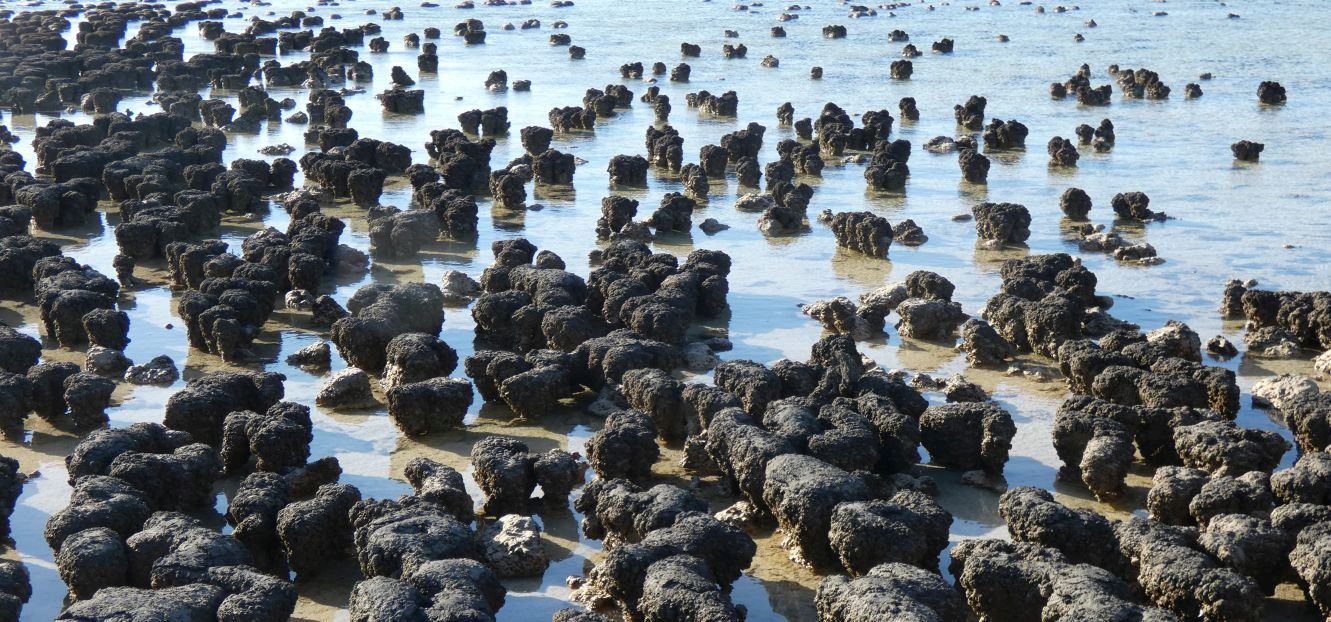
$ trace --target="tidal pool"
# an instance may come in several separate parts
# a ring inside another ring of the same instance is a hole
[[[1099,278],[1098,292],[1114,297],[1113,316],[1153,330],[1171,319],[1185,322],[1204,337],[1221,334],[1242,347],[1243,324],[1224,320],[1217,310],[1226,279],[1256,279],[1263,288],[1312,291],[1331,288],[1331,228],[1321,224],[1331,193],[1331,155],[1322,105],[1331,95],[1325,60],[1331,57],[1331,14],[1319,0],[1220,2],[1085,2],[1079,10],[1036,12],[1034,4],[961,2],[878,8],[878,16],[851,20],[843,3],[815,2],[793,21],[777,22],[784,8],[688,0],[579,0],[575,6],[403,7],[404,21],[382,20],[391,2],[364,0],[309,6],[298,2],[242,3],[221,3],[244,17],[225,20],[228,31],[242,31],[247,19],[305,11],[340,29],[373,20],[391,45],[386,54],[359,50],[376,75],[346,99],[359,135],[408,145],[423,163],[430,130],[458,127],[458,112],[506,106],[513,132],[496,140],[495,167],[522,155],[517,129],[547,123],[550,108],[580,104],[585,89],[623,83],[636,94],[633,107],[596,123],[595,132],[556,135],[552,147],[580,158],[573,187],[530,190],[527,211],[496,209],[480,196],[480,232],[475,242],[436,242],[411,259],[382,258],[371,252],[363,208],[348,204],[323,209],[348,223],[341,239],[374,259],[364,277],[324,279],[325,290],[342,304],[365,283],[438,282],[452,268],[476,277],[491,263],[491,241],[521,237],[564,258],[571,272],[586,276],[602,197],[610,193],[606,164],[616,154],[642,154],[653,111],[636,99],[650,84],[619,77],[623,62],[691,64],[690,83],[657,82],[674,106],[668,122],[684,139],[685,162],[697,160],[698,149],[755,120],[767,127],[760,162],[777,160],[775,145],[795,132],[776,123],[777,106],[790,101],[801,119],[833,101],[853,115],[886,108],[896,118],[899,98],[916,98],[920,121],[897,119],[891,135],[915,144],[905,192],[866,190],[862,165],[830,158],[821,178],[799,178],[815,188],[806,232],[769,238],[734,203],[745,192],[732,177],[714,181],[693,219],[715,218],[731,228],[716,234],[666,234],[652,246],[682,256],[694,249],[721,249],[733,258],[727,316],[704,327],[727,335],[735,346],[722,359],[804,360],[824,329],[800,312],[799,304],[862,293],[925,268],[955,283],[955,299],[974,317],[999,287],[998,266],[1006,258],[1057,252],[1076,254]],[[520,438],[534,450],[579,450],[603,421],[583,411],[595,395],[582,394],[539,422],[517,421],[506,407],[475,400],[463,430],[416,439],[400,435],[383,407],[343,413],[313,404],[324,378],[347,366],[335,353],[331,371],[316,375],[284,363],[287,355],[322,338],[307,314],[278,310],[255,343],[259,360],[237,366],[189,347],[164,262],[140,262],[141,285],[123,290],[118,306],[132,317],[128,356],[140,363],[165,352],[182,365],[185,378],[169,387],[118,387],[110,425],[160,420],[166,399],[190,378],[224,368],[285,373],[286,398],[314,408],[313,457],[334,456],[365,497],[392,498],[411,491],[401,472],[411,457],[426,456],[462,471],[479,503],[468,455],[473,442],[493,433]],[[857,345],[882,367],[944,377],[963,372],[1011,412],[1018,426],[1006,482],[1053,489],[1061,501],[1118,517],[1141,514],[1151,470],[1140,463],[1129,478],[1130,492],[1112,505],[1099,503],[1081,486],[1060,481],[1050,433],[1055,410],[1068,394],[1065,383],[970,369],[951,345],[903,339],[889,324],[887,335]],[[33,416],[24,437],[0,443],[31,474],[12,519],[15,547],[4,554],[27,563],[35,591],[22,619],[50,620],[63,608],[66,592],[41,533],[47,516],[65,506],[69,492],[63,460],[79,439]],[[507,580],[508,599],[498,618],[507,621],[547,619],[571,600],[566,578],[581,575],[598,559],[603,543],[582,536],[572,508],[539,515],[553,563],[542,580]],[[754,533],[760,552],[731,595],[753,621],[814,619],[813,592],[821,577],[788,561],[779,533]],[[1074,185],[1093,197],[1090,221],[1114,227],[1110,198],[1118,192],[1145,191],[1167,222],[1116,226],[1125,239],[1153,244],[1165,263],[1149,267],[1121,263],[1101,253],[1082,253],[1057,198]],[[975,94],[988,98],[987,117],[1019,120],[1031,129],[1026,150],[995,153],[987,185],[962,182],[955,154],[931,154],[918,147],[935,135],[960,136],[951,108]],[[838,249],[830,230],[812,216],[823,210],[869,210],[894,222],[912,218],[930,237],[922,247],[893,246],[888,261]],[[1066,80],[1083,62],[1090,65],[1093,84],[1113,84],[1107,66],[1149,67],[1175,90],[1165,101],[1123,99],[1117,89],[1110,107],[1088,107],[1048,97],[1048,83]],[[958,474],[924,464],[919,469],[940,481],[942,505],[956,517],[951,538],[1007,537],[993,492],[959,484]],[[974,224],[952,219],[982,201],[1024,203],[1034,216],[1027,247],[997,251],[977,247]],[[298,620],[347,620],[347,597],[360,572],[350,558],[299,586]],[[66,254],[111,276],[118,209],[103,201],[95,225],[35,235],[58,241]],[[1252,407],[1247,390],[1264,377],[1288,371],[1312,375],[1311,354],[1289,362],[1240,356],[1205,362],[1234,370],[1245,393],[1238,424],[1290,434],[1275,417]],[[1051,169],[1042,145],[1104,118],[1113,120],[1118,142],[1107,154],[1084,148],[1076,169]],[[82,362],[83,354],[43,337],[31,295],[0,299],[0,321],[44,340],[44,359]],[[261,147],[288,142],[304,154],[303,125],[270,122],[256,134],[229,134],[224,159],[258,158]],[[373,94],[387,89],[391,67],[401,65],[427,94],[424,115],[385,114]],[[228,216],[216,236],[234,247],[263,226],[284,229],[291,217],[276,205],[261,216]],[[15,115],[6,110],[0,118],[21,140],[12,146],[32,165],[34,130],[57,117],[88,123],[86,113]],[[420,76],[403,36],[430,26],[441,28],[438,74]],[[739,93],[737,118],[709,118],[684,105],[686,92]],[[466,308],[450,307],[440,337],[464,356],[473,353],[474,323]],[[664,194],[684,189],[678,175],[653,168],[646,190],[615,190],[652,209]],[[1270,619],[1314,619],[1297,588],[1288,583],[1267,603]],[[887,68],[904,46],[886,37],[901,28],[922,51],[910,80],[890,80]],[[666,448],[654,474],[663,482],[689,485],[677,447]],[[531,92],[487,92],[483,80],[496,68],[532,83]],[[482,19],[489,34],[485,44],[468,46],[450,33],[454,22]],[[1279,80],[1291,94],[1282,106],[1259,105],[1255,91],[1262,80]],[[1267,144],[1258,164],[1234,161],[1228,145],[1243,138]],[[171,33],[185,42],[185,57],[214,50],[191,23]],[[411,187],[395,177],[380,202],[407,209]],[[699,491],[717,511],[731,504],[713,478],[703,478]],[[566,33],[588,52],[582,61],[548,42],[551,32]],[[119,111],[155,112],[147,94],[126,95]],[[215,526],[238,482],[228,478],[218,485]],[[306,103],[306,88],[271,88],[270,97]],[[953,54],[931,54],[928,44],[947,36],[957,41]],[[746,59],[723,59],[722,43],[745,43]],[[701,57],[680,59],[682,41],[702,45]],[[844,23],[848,37],[824,39],[821,28]],[[1182,86],[1197,81],[1205,96],[1185,101]],[[0,2],[15,11],[64,5]],[[539,29],[500,29],[532,18],[542,21]],[[284,65],[310,58],[307,51],[277,56]],[[236,93],[214,89],[201,94],[235,102]],[[759,65],[769,53],[781,60],[775,69]],[[786,38],[768,34],[780,24]]]

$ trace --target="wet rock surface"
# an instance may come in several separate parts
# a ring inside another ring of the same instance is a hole
[[[1292,619],[1331,612],[1328,369],[1331,297],[1314,278],[1325,236],[1308,207],[1324,198],[1316,185],[1289,190],[1320,164],[1297,117],[1322,95],[1312,43],[1263,65],[1286,86],[1217,61],[1207,95],[1178,77],[1168,38],[1142,41],[1164,10],[1091,20],[1095,7],[853,5],[842,25],[806,6],[702,5],[674,16],[664,37],[648,6],[629,32],[642,59],[612,57],[626,26],[565,2],[343,7],[325,3],[300,9],[226,2],[0,8],[0,512],[11,559],[0,562],[0,619],[315,619],[796,620]],[[1038,52],[1076,72],[1035,92],[1006,51],[1022,54],[1033,26],[1073,16],[1087,29]],[[1252,41],[1299,34],[1284,6],[1239,21]],[[902,59],[868,59],[865,26],[889,17]],[[1104,66],[1094,44],[1105,34],[1161,70]],[[910,89],[893,114],[848,81],[876,78]],[[1221,104],[1230,136],[1173,111]],[[998,49],[964,35],[974,12],[1003,31]],[[920,25],[927,12],[959,25],[955,41]],[[1192,44],[1210,50],[1225,29],[1209,23]],[[1191,28],[1205,9],[1168,17]],[[1024,152],[1031,141],[1046,141],[1048,158]]]

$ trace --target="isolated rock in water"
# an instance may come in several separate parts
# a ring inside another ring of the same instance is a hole
[[[320,340],[293,353],[286,358],[286,363],[313,370],[327,370],[331,364],[331,347],[329,342]]]
[[[481,286],[477,281],[465,273],[457,270],[449,270],[444,275],[442,289],[446,304],[455,305],[464,305],[481,294]]]
[[[1079,158],[1079,154],[1073,142],[1058,136],[1054,136],[1049,142],[1047,146],[1047,150],[1050,157],[1049,162],[1051,166],[1064,167],[1075,167]]]
[[[857,314],[857,308],[855,304],[845,297],[839,297],[829,300],[818,301],[802,306],[801,311],[806,315],[819,321],[825,329],[835,332],[849,334],[858,339],[867,339],[872,332],[872,327],[864,318]]]
[[[1030,236],[1031,215],[1024,205],[1009,203],[982,203],[973,207],[971,211],[974,217],[978,236],[981,241],[1000,245],[1024,243]]]
[[[329,377],[321,387],[315,399],[317,404],[334,408],[341,408],[352,409],[373,407],[377,404],[371,386],[369,374],[357,368],[347,368]]]
[[[1211,354],[1220,357],[1232,357],[1237,355],[1238,351],[1232,342],[1222,336],[1216,336],[1209,339],[1205,345],[1205,350]]]
[[[1243,161],[1254,162],[1258,161],[1264,149],[1264,144],[1245,140],[1241,140],[1231,145],[1231,150],[1235,159]]]
[[[1078,188],[1069,188],[1060,196],[1060,208],[1067,217],[1074,220],[1085,220],[1092,206],[1092,202],[1089,196],[1085,191]]]
[[[958,160],[964,180],[973,183],[986,183],[990,165],[990,159],[972,148],[961,148]]]
[[[983,139],[987,149],[1011,149],[1024,147],[1029,131],[1025,125],[1015,120],[1005,120],[993,119],[983,132]]]
[[[989,400],[989,395],[978,385],[967,380],[962,375],[956,375],[949,378],[943,388],[943,392],[948,402],[984,402]]]
[[[983,127],[987,102],[986,98],[978,96],[971,96],[964,104],[954,105],[954,115],[958,125],[973,131],[981,131]]]
[[[438,377],[418,382],[398,385],[387,391],[389,414],[395,425],[407,435],[414,436],[460,427],[473,400],[472,385],[466,379]]]
[[[132,361],[125,356],[122,351],[99,346],[91,346],[88,351],[85,360],[84,368],[93,373],[106,376],[119,377],[132,365]]]
[[[699,229],[709,236],[720,232],[729,229],[729,225],[719,222],[714,218],[707,218],[699,225]]]
[[[898,80],[909,80],[913,74],[913,61],[903,59],[892,61],[889,68],[891,78]]]
[[[840,212],[832,218],[831,227],[836,238],[838,246],[863,253],[872,257],[883,258],[887,257],[893,236],[892,227],[886,219],[869,212]]]
[[[529,517],[511,514],[500,518],[479,535],[482,554],[485,562],[499,578],[526,577],[541,577],[550,563],[541,540],[541,530],[538,524]]]
[[[992,474],[1002,473],[1016,428],[1011,415],[998,404],[986,402],[953,404],[929,407],[920,418],[921,442],[934,461],[941,465],[965,470],[980,469]]]
[[[918,246],[927,242],[929,238],[919,226],[912,219],[907,219],[897,224],[893,229],[893,238],[898,243],[907,246]]]
[[[1145,221],[1156,220],[1160,215],[1149,209],[1150,199],[1144,192],[1129,192],[1116,194],[1111,202],[1115,214],[1121,219]]]
[[[1258,91],[1258,98],[1261,103],[1274,105],[1286,102],[1286,90],[1280,83],[1272,81],[1264,81],[1259,84]]]
[[[916,100],[912,97],[904,97],[899,100],[899,111],[903,121],[918,121],[920,118],[920,113],[917,107]]]
[[[949,137],[940,135],[932,138],[925,142],[921,147],[925,150],[934,153],[949,153],[957,149],[958,143],[953,139]]]
[[[170,384],[179,379],[179,373],[172,359],[165,355],[160,355],[141,365],[135,365],[128,368],[124,374],[125,381],[137,385],[156,384],[154,385]]]
[[[968,316],[962,311],[959,303],[919,298],[909,298],[898,305],[895,310],[901,318],[896,327],[903,337],[927,340],[950,340],[956,329]]]

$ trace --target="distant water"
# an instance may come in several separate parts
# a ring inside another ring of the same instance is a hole
[[[353,2],[311,10],[296,2],[261,7],[227,2],[246,18],[225,20],[228,31],[243,31],[248,17],[307,10],[338,29],[377,21],[391,47],[385,55],[358,48],[376,71],[364,94],[347,97],[359,135],[408,145],[422,163],[430,130],[456,126],[459,111],[507,106],[513,132],[493,150],[495,168],[522,154],[518,129],[546,124],[550,107],[579,105],[585,89],[620,83],[619,65],[634,61],[692,65],[691,83],[658,83],[674,106],[668,122],[684,137],[685,161],[696,161],[699,148],[754,120],[768,127],[760,161],[776,160],[775,144],[795,133],[776,124],[775,110],[789,100],[800,117],[816,117],[825,102],[835,102],[853,115],[886,108],[896,118],[899,98],[915,97],[922,119],[895,124],[892,136],[913,142],[910,181],[902,194],[866,190],[861,166],[829,160],[822,178],[800,178],[817,189],[809,211],[870,210],[894,222],[913,218],[931,238],[921,247],[892,246],[890,262],[838,251],[830,231],[814,220],[802,235],[768,239],[756,230],[756,215],[732,208],[741,190],[733,178],[711,183],[711,200],[694,213],[694,225],[711,216],[732,227],[718,234],[667,235],[654,247],[681,255],[700,247],[731,254],[730,317],[712,326],[727,330],[736,347],[725,359],[805,359],[822,327],[799,313],[799,304],[841,295],[852,297],[920,269],[936,271],[957,285],[956,299],[974,316],[998,289],[998,264],[1007,257],[1056,252],[1078,253],[1099,279],[1099,293],[1115,296],[1114,315],[1152,330],[1170,319],[1185,321],[1204,337],[1223,333],[1242,348],[1242,324],[1222,321],[1216,310],[1227,278],[1256,278],[1262,287],[1306,290],[1331,288],[1331,228],[1324,224],[1331,184],[1325,104],[1331,97],[1324,60],[1331,57],[1331,16],[1321,1],[1084,1],[1080,10],[1038,13],[1029,5],[968,2],[883,9],[874,18],[848,19],[847,5],[820,1],[782,24],[780,3],[741,10],[725,2],[579,0],[576,7],[555,9],[545,4],[464,9],[404,6],[405,21],[382,20],[390,2]],[[539,212],[496,211],[481,197],[480,237],[474,245],[440,242],[410,261],[379,261],[361,280],[324,281],[341,303],[366,282],[438,281],[451,268],[477,276],[489,262],[491,241],[522,236],[564,258],[571,271],[585,275],[601,198],[609,193],[605,163],[615,154],[644,154],[644,131],[654,120],[650,107],[635,100],[649,84],[633,80],[634,107],[597,123],[596,132],[557,136],[553,147],[582,159],[573,189],[527,189]],[[558,446],[577,451],[599,422],[577,411],[516,425],[503,407],[482,408],[478,398],[466,432],[411,440],[400,437],[382,409],[352,414],[316,410],[313,456],[335,455],[365,496],[393,497],[410,491],[400,473],[409,458],[423,454],[466,471],[470,444],[489,432],[517,436],[539,451]],[[68,497],[62,460],[76,441],[31,417],[25,443],[3,442],[0,448],[43,476],[28,484],[13,519],[17,548],[33,575],[34,593],[23,619],[44,621],[57,615],[64,591],[40,532],[45,521]],[[1019,428],[1007,481],[1056,489],[1062,500],[1118,515],[1139,510],[1150,472],[1135,473],[1129,498],[1114,508],[1094,503],[1080,487],[1054,483],[1059,464],[1049,439],[1053,413],[1066,394],[1063,384],[967,371],[1015,415]],[[1079,252],[1057,205],[1060,193],[1074,185],[1093,197],[1092,221],[1112,226],[1111,196],[1141,190],[1169,222],[1121,227],[1124,238],[1152,243],[1166,263],[1152,268],[1121,264],[1101,254]],[[935,135],[958,136],[951,108],[974,94],[988,98],[987,117],[1019,120],[1031,129],[1026,151],[994,154],[987,186],[962,182],[955,155],[930,154],[919,147]],[[129,357],[141,362],[163,352],[187,366],[187,375],[230,366],[190,349],[162,272],[139,268],[153,283],[126,293],[121,304],[133,319]],[[500,620],[542,620],[566,604],[565,576],[582,574],[602,545],[580,537],[575,514],[541,517],[556,560],[542,581],[513,581]],[[761,536],[759,559],[732,594],[754,620],[810,620],[817,577],[786,562],[775,537]],[[1154,69],[1174,91],[1167,101],[1124,100],[1116,85],[1112,106],[1091,108],[1048,97],[1048,83],[1066,80],[1083,63],[1090,64],[1093,84],[1113,84],[1107,66]],[[973,223],[951,220],[982,200],[1023,203],[1034,216],[1028,250],[977,251]],[[310,404],[323,379],[281,362],[318,335],[286,324],[280,311],[259,341],[265,369],[287,374],[286,399]],[[943,345],[904,341],[889,327],[888,336],[859,347],[885,367],[942,375],[966,371],[962,356]],[[1005,534],[994,494],[954,484],[956,476],[931,470],[944,484],[943,504],[957,516],[952,538]],[[300,586],[302,619],[341,619],[356,567],[349,561]],[[1118,144],[1103,155],[1083,146],[1076,170],[1049,169],[1044,144],[1104,118],[1114,121]],[[100,225],[73,232],[64,251],[110,275],[117,210],[106,204]],[[373,95],[387,88],[391,66],[401,64],[426,92],[425,115],[384,114]],[[182,382],[169,389],[120,389],[112,425],[160,420],[165,400]],[[256,135],[232,134],[224,159],[259,158],[258,148],[283,141],[301,148],[304,126],[272,123]],[[685,93],[737,91],[740,113],[736,119],[705,118],[685,105]],[[440,27],[438,75],[419,76],[404,34]],[[1308,360],[1277,363],[1242,357],[1218,363],[1236,371],[1244,388],[1277,371],[1312,372]],[[906,43],[886,40],[892,29],[902,29],[922,52],[908,81],[889,80],[888,67]],[[465,309],[449,309],[442,338],[464,355],[472,353],[472,322]],[[230,218],[219,236],[236,246],[259,225],[285,229],[289,216],[276,207],[259,222]],[[665,193],[683,190],[676,175],[653,170],[648,189],[629,192],[649,214]],[[14,146],[32,164],[32,132],[53,116],[3,113],[3,120],[23,141]],[[341,241],[369,252],[365,221],[354,206],[327,210],[348,222]],[[532,92],[487,92],[483,80],[495,68],[532,82]],[[467,46],[450,31],[466,18],[482,19],[489,34],[485,45]],[[38,335],[33,308],[4,300],[0,318]],[[1262,80],[1278,80],[1290,91],[1287,105],[1260,106],[1255,91]],[[1243,138],[1267,144],[1259,164],[1235,162],[1228,145]],[[1246,398],[1238,423],[1288,433]],[[172,34],[185,40],[186,56],[213,51],[192,23]],[[577,62],[547,37],[566,32],[588,55]],[[399,181],[381,200],[406,209],[410,188]],[[953,55],[931,54],[930,43],[946,36],[957,41]],[[139,95],[122,100],[119,110],[157,111]],[[722,44],[747,44],[747,59],[723,59]],[[305,103],[306,89],[272,89],[271,96]],[[81,362],[83,356],[48,343],[48,357]],[[680,42],[701,44],[702,57],[681,59]],[[821,28],[845,24],[846,39],[824,39]],[[1206,94],[1184,101],[1183,86],[1196,80]],[[543,22],[540,29],[503,31],[531,17]],[[677,467],[662,461],[658,472],[682,484]],[[219,513],[236,484],[228,482],[218,500]],[[759,66],[769,53],[780,59],[779,69]],[[296,52],[278,57],[286,65],[309,57]],[[768,29],[780,24],[789,36],[773,39]],[[821,81],[808,77],[815,64],[825,69]],[[705,486],[717,510],[726,504]]]

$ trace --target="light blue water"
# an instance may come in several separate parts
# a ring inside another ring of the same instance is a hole
[[[718,323],[736,344],[725,358],[805,358],[822,328],[799,313],[798,304],[840,295],[852,297],[923,268],[938,272],[957,284],[956,297],[973,316],[998,288],[997,264],[1006,257],[1051,252],[1079,253],[1058,209],[1058,197],[1069,185],[1085,189],[1094,200],[1091,220],[1111,226],[1110,196],[1139,189],[1174,220],[1121,230],[1126,238],[1151,242],[1166,263],[1151,267],[1125,265],[1099,254],[1080,254],[1099,279],[1099,292],[1116,296],[1113,314],[1151,329],[1173,318],[1241,345],[1241,325],[1223,322],[1215,311],[1226,278],[1257,278],[1264,287],[1307,290],[1331,288],[1324,206],[1331,200],[1331,162],[1323,104],[1331,95],[1324,59],[1331,57],[1331,15],[1320,2],[1086,1],[1078,11],[1037,13],[1034,6],[972,2],[904,7],[867,19],[848,19],[846,5],[820,1],[784,25],[788,38],[771,38],[780,5],[739,10],[725,2],[579,0],[576,7],[556,9],[544,4],[458,9],[404,6],[404,22],[362,15],[394,4],[375,0],[312,8],[284,0],[265,7],[226,3],[248,17],[304,10],[339,28],[377,21],[391,47],[385,55],[359,50],[376,71],[364,94],[347,97],[359,135],[402,143],[422,162],[429,130],[457,126],[457,112],[507,105],[514,133],[498,142],[492,160],[497,167],[522,153],[516,130],[546,123],[549,108],[580,104],[584,90],[621,82],[618,65],[632,61],[678,63],[680,42],[701,44],[689,84],[659,83],[674,105],[669,122],[685,138],[686,161],[696,161],[699,148],[754,120],[768,126],[761,162],[775,160],[775,143],[795,133],[776,126],[775,109],[790,100],[798,117],[816,117],[824,102],[833,101],[852,113],[896,107],[900,97],[915,97],[922,116],[915,124],[898,120],[892,135],[915,144],[905,193],[866,191],[861,166],[829,163],[821,179],[801,179],[818,189],[809,210],[872,210],[894,222],[913,218],[931,238],[923,247],[893,246],[889,262],[838,251],[829,230],[815,221],[803,235],[769,239],[756,231],[756,215],[733,210],[740,189],[733,179],[713,181],[710,202],[694,213],[695,224],[710,216],[732,227],[712,237],[698,231],[657,240],[656,247],[683,255],[695,248],[721,249],[733,256],[729,317]],[[480,276],[494,239],[522,236],[564,258],[571,271],[586,275],[600,199],[608,193],[605,163],[616,154],[640,154],[653,111],[635,100],[633,108],[597,123],[596,133],[557,137],[553,147],[583,158],[573,190],[528,192],[541,211],[496,212],[481,198],[480,236],[475,246],[439,242],[406,263],[378,260],[365,277],[325,283],[340,302],[369,281],[438,280],[450,268]],[[482,408],[478,398],[464,432],[417,440],[401,438],[382,409],[340,414],[316,407],[313,456],[335,455],[365,496],[393,497],[408,491],[400,469],[418,454],[465,469],[469,445],[487,433],[522,437],[537,451],[559,446],[575,451],[599,422],[577,411],[518,425],[503,408]],[[33,420],[29,438],[0,447],[43,475],[28,483],[13,520],[17,551],[33,573],[35,593],[24,619],[51,619],[65,594],[40,533],[44,521],[69,495],[61,460],[77,440]],[[1120,514],[1138,509],[1142,490],[1117,507],[1098,506],[1082,491],[1054,481],[1058,464],[1048,435],[1054,411],[1065,395],[1061,382],[1041,383],[996,374],[968,373],[1014,413],[1020,429],[1006,474],[1010,484],[1053,487],[1065,500]],[[973,94],[988,97],[987,116],[1021,121],[1031,129],[1026,152],[995,154],[987,186],[961,182],[955,155],[930,154],[918,147],[935,135],[958,136],[951,109]],[[124,293],[121,305],[133,318],[129,357],[141,361],[165,352],[184,365],[187,377],[229,365],[188,348],[164,275],[141,270],[153,283]],[[581,538],[574,514],[542,517],[557,559],[541,582],[512,582],[502,620],[543,619],[566,603],[565,577],[582,573],[601,543]],[[733,592],[754,620],[809,619],[815,576],[785,563],[776,538],[763,538],[760,559]],[[1149,67],[1174,89],[1167,102],[1123,100],[1116,90],[1111,107],[1089,108],[1048,98],[1047,85],[1069,77],[1084,62],[1092,66],[1092,84],[1113,84],[1106,66]],[[430,25],[441,28],[439,74],[417,78],[426,95],[426,115],[385,115],[372,95],[387,88],[390,67],[401,64],[414,77],[416,50],[403,47],[402,37]],[[950,219],[983,200],[1024,203],[1034,215],[1029,251],[977,251],[973,224]],[[284,365],[285,356],[318,338],[298,316],[291,325],[278,313],[260,340],[267,362],[253,366],[287,374],[286,399],[310,404],[324,377]],[[965,371],[964,359],[945,347],[904,341],[890,328],[888,337],[860,347],[883,366],[939,375]],[[1075,171],[1050,169],[1043,147],[1050,137],[1111,118],[1119,140],[1111,153],[1083,152]],[[946,485],[942,501],[958,518],[953,538],[1001,533],[993,493]],[[350,564],[302,587],[301,617],[324,620],[343,605],[356,572]],[[113,275],[115,208],[108,208],[97,225],[73,233],[64,252]],[[111,424],[159,420],[164,402],[174,387],[121,389]],[[224,158],[256,158],[259,147],[280,142],[301,146],[304,126],[272,124],[256,135],[232,135]],[[738,119],[705,119],[685,105],[686,92],[739,93]],[[910,81],[891,81],[887,69],[905,44],[886,41],[892,29],[905,30],[923,51]],[[1241,356],[1223,364],[1239,372],[1244,390],[1276,369],[1312,372],[1306,361],[1278,365]],[[464,355],[471,352],[472,320],[465,309],[449,309],[442,338]],[[23,139],[15,147],[32,163],[31,137],[51,116],[2,113],[0,120]],[[664,194],[683,188],[675,176],[653,170],[648,189],[628,193],[650,211]],[[259,224],[284,229],[289,216],[276,208],[259,222],[229,221],[218,236],[236,245]],[[330,210],[349,223],[341,241],[368,252],[366,225],[355,207]],[[454,22],[481,18],[489,33],[486,45],[466,46],[450,34]],[[489,71],[503,68],[512,80],[531,79],[532,92],[487,92],[482,84]],[[30,305],[0,301],[0,319],[38,335]],[[1277,108],[1258,105],[1255,89],[1261,80],[1278,80],[1289,90],[1289,102]],[[1241,138],[1266,143],[1260,164],[1234,162],[1228,146]],[[588,51],[586,60],[570,61],[565,47],[548,44],[550,33],[565,32]],[[190,54],[213,50],[192,25],[176,31]],[[1281,430],[1265,413],[1245,406],[1240,424]],[[1183,100],[1183,86],[1210,71],[1201,99]],[[929,54],[929,43],[947,36],[957,41],[954,55]],[[749,49],[747,59],[725,60],[720,45],[743,42]],[[410,196],[399,183],[381,202],[406,208]],[[847,39],[825,40],[819,31],[826,24],[846,24]],[[143,95],[125,98],[120,110],[153,111]],[[294,97],[304,109],[305,90],[272,89],[272,98]],[[47,342],[49,356],[81,361],[82,356]],[[540,29],[503,31],[531,17],[543,21]],[[758,65],[768,53],[781,59],[779,69]],[[297,51],[278,59],[289,64],[309,57]],[[232,483],[222,487],[217,508],[223,511]],[[246,19],[230,19],[227,30],[243,31]],[[823,80],[808,79],[813,65],[824,67]],[[661,463],[662,476],[677,476],[677,468]],[[628,86],[638,96],[649,85],[634,81]]]

